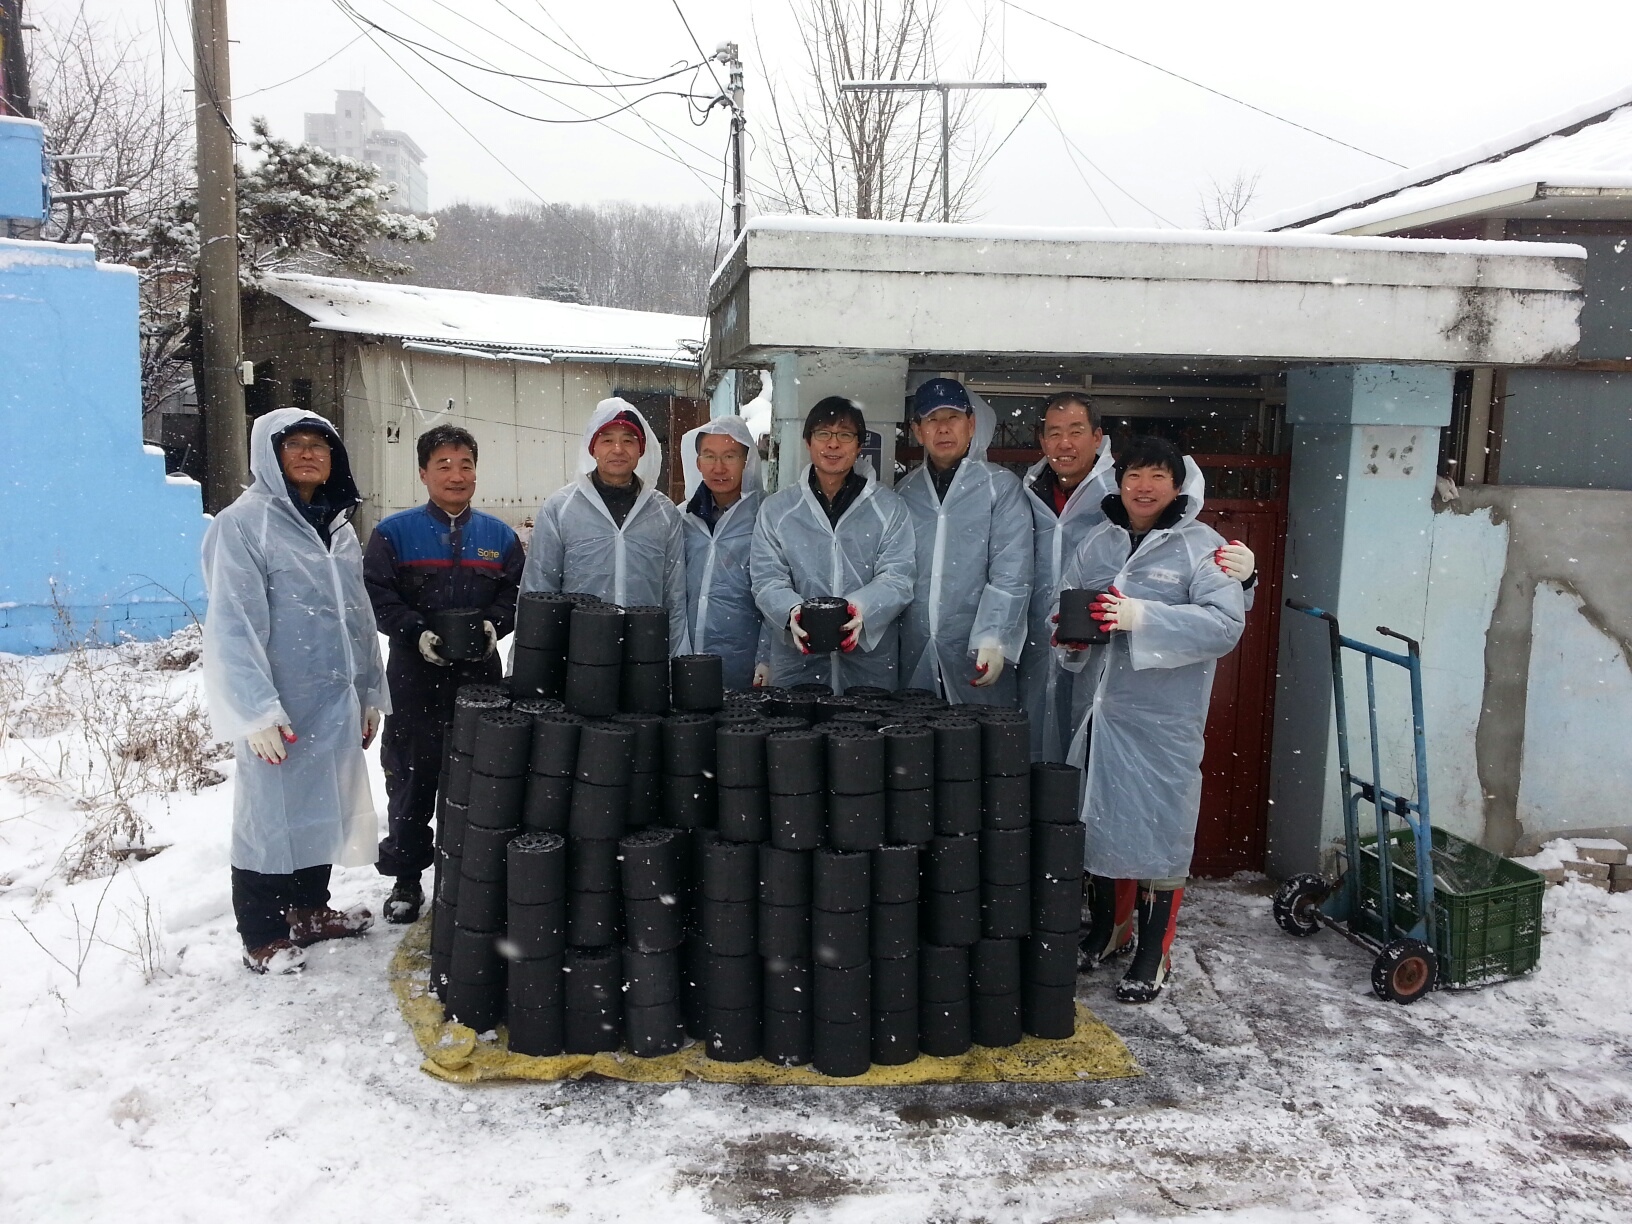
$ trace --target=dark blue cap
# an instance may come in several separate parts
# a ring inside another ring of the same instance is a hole
[[[940,408],[955,408],[972,415],[973,408],[965,388],[958,380],[946,377],[938,377],[926,381],[915,390],[912,405],[912,414],[915,419],[922,419]]]

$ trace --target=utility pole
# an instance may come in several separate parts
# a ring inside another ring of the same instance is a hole
[[[734,237],[741,234],[746,224],[745,163],[746,120],[743,106],[744,94],[743,68],[737,43],[724,41],[717,49],[715,59],[729,68],[729,81],[724,98],[731,109],[731,137],[733,200],[732,207]]]
[[[840,93],[885,92],[938,92],[940,97],[941,132],[940,175],[943,222],[950,222],[950,138],[949,93],[955,90],[1020,89],[1042,91],[1048,87],[1044,82],[913,81],[879,80],[875,81],[845,81],[840,83]]]
[[[27,59],[21,32],[28,27],[22,17],[23,0],[0,0],[0,114],[32,119]]]
[[[199,256],[198,272],[203,384],[198,389],[206,436],[205,507],[214,514],[236,498],[247,482],[247,430],[240,364],[242,360],[234,141],[230,113],[231,98],[226,0],[192,0],[195,61],[195,120],[197,157]]]

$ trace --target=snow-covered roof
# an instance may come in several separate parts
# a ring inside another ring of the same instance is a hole
[[[1402,221],[1422,225],[1524,203],[1552,190],[1568,193],[1632,192],[1632,87],[1461,152],[1330,197],[1241,224],[1238,231],[1291,230],[1336,234],[1406,228]]]
[[[560,359],[695,367],[704,340],[705,320],[697,317],[581,305],[523,297],[296,274],[269,274],[261,279],[262,289],[312,319],[312,328],[394,338],[487,356],[511,353]]]

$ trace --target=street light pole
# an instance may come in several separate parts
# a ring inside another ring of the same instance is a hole
[[[955,90],[1022,89],[1041,91],[1048,87],[1045,82],[923,81],[876,80],[872,81],[844,81],[840,83],[840,93],[887,92],[938,92],[940,96],[941,124],[941,148],[940,167],[943,222],[950,222],[950,138],[949,93]]]

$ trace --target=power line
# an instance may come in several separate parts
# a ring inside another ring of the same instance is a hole
[[[678,0],[672,0],[675,10],[694,46],[703,59],[721,95],[725,93],[725,89],[713,67],[711,58],[701,45],[694,32],[680,5]]]
[[[1135,196],[1099,166],[1069,137],[1052,105],[1045,103],[1045,110],[1059,133],[1070,156],[1072,150],[1118,191],[1139,207],[1164,224],[1174,228],[1181,228]]]
[[[1122,57],[1238,105],[1327,141],[1401,169],[1406,168],[1403,164],[1268,110],[1118,48],[1008,0],[998,0],[1002,5]]]
[[[641,148],[675,162],[685,168],[712,194],[711,175],[706,175],[696,167],[677,155],[654,147],[636,137],[609,124],[610,131]],[[479,59],[484,58],[431,27],[422,20],[404,12],[389,0],[383,2],[400,14],[438,36],[455,48]],[[466,14],[450,7],[441,0],[432,0],[440,7],[469,24],[488,37],[498,37],[493,32]],[[571,104],[555,97],[531,82],[520,82],[525,86],[541,96],[580,115],[585,113]],[[712,152],[690,146],[690,142],[682,142],[711,158]],[[537,32],[542,33],[528,23],[522,21]],[[637,110],[635,117],[644,119]],[[539,60],[553,70],[553,66]],[[538,59],[529,52],[531,58]]]
[[[366,24],[402,44],[436,55],[472,69],[525,82],[535,82],[559,86],[592,89],[622,89],[616,85],[596,85],[575,80],[533,76],[479,63],[464,59],[391,30],[360,14]],[[701,64],[688,64],[663,75],[630,82],[630,86],[656,84],[699,68]]]
[[[668,96],[691,98],[691,94],[674,90],[652,91],[600,115],[586,116],[579,112],[580,117],[571,119],[539,116],[512,107],[479,91],[456,76],[428,57],[427,50],[434,54],[447,55],[432,48],[421,49],[421,45],[357,13],[358,20],[388,38],[405,46],[424,63],[470,94],[514,116],[535,122],[556,125],[573,125],[602,122],[654,98]],[[348,0],[336,0],[337,5],[349,12],[353,11]],[[528,84],[528,79],[517,76],[516,79]],[[515,74],[502,73],[508,77]]]
[[[360,34],[348,41],[335,51],[311,67],[286,79],[270,85],[235,96],[234,101],[239,101],[282,87],[306,76],[329,63],[365,37]]]
[[[375,38],[374,34],[352,16],[340,0],[336,0],[337,7],[365,33],[372,45],[407,78],[444,114],[502,169],[543,205],[549,207],[551,202],[490,148],[439,99],[430,90],[414,73],[410,72]],[[615,266],[619,262],[616,254],[608,248],[602,240],[578,224],[562,211],[557,216]]]
[[[691,166],[679,153],[670,142],[668,135],[648,117],[637,111],[633,114],[652,134],[655,139],[667,150],[677,163],[687,167],[705,188],[710,186],[709,180],[705,179],[701,172]],[[602,74],[610,83],[610,76],[607,70],[591,59],[578,41],[559,20],[539,3],[540,10],[549,21],[559,30],[561,34],[577,51],[578,55],[584,62],[589,64]],[[503,0],[494,0],[509,13],[510,10]],[[618,93],[620,97],[624,96],[620,87]],[[531,28],[537,28],[524,21]],[[695,126],[702,126],[697,124],[693,121]],[[681,142],[689,145],[690,142]],[[722,195],[722,208],[723,206],[723,193]],[[551,38],[552,43],[556,42]]]
[[[672,145],[667,150],[656,148],[637,137],[608,123],[611,132],[643,149],[673,162],[688,170],[709,193],[713,196],[712,171],[704,172],[673,150]],[[455,49],[480,60],[486,58],[459,43],[419,18],[403,10],[390,0],[381,0],[390,8],[442,40]],[[443,0],[432,0],[436,5],[473,27],[486,37],[497,38],[501,37],[467,14],[449,5]],[[578,115],[585,115],[584,111],[570,103],[555,97],[532,82],[522,80],[521,84],[548,100],[553,102]],[[565,50],[571,50],[512,10],[500,0],[495,0],[504,11],[516,18],[519,22],[551,43]],[[711,162],[715,153],[679,136],[668,133],[680,144],[707,157]],[[631,115],[646,125],[667,146],[665,134],[655,128],[649,119],[638,111],[630,111]],[[589,58],[581,49],[573,54],[604,73],[610,73],[619,71],[605,68]],[[553,71],[561,71],[555,66],[549,64],[530,51],[518,47],[525,54]],[[539,5],[541,9],[569,40],[571,39],[559,22]],[[487,101],[492,101],[476,91],[464,88]],[[768,185],[760,184],[770,191]]]

